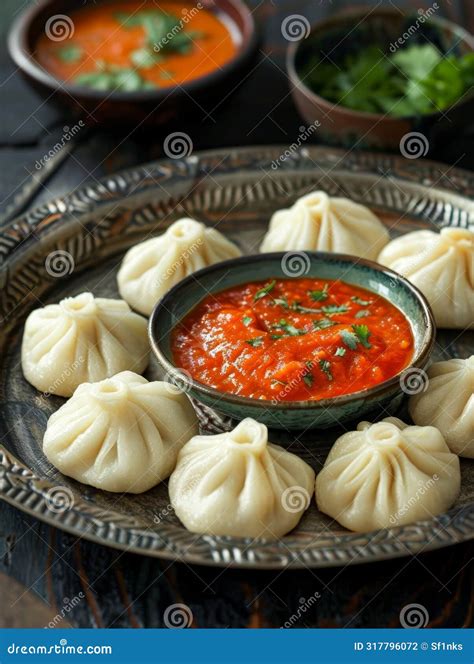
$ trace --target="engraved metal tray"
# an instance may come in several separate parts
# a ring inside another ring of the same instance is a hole
[[[468,198],[474,194],[474,175],[437,163],[392,156],[309,146],[284,160],[279,159],[285,148],[259,147],[208,152],[134,168],[85,187],[26,214],[0,230],[0,498],[50,524],[102,544],[154,556],[206,565],[265,568],[340,566],[391,558],[426,551],[470,539],[474,534],[474,461],[462,460],[462,493],[453,508],[436,518],[364,534],[351,534],[317,511],[314,502],[295,530],[277,542],[210,536],[197,536],[185,530],[170,508],[166,483],[138,496],[109,494],[80,484],[59,474],[43,456],[41,442],[48,418],[65,400],[39,393],[23,379],[20,363],[20,346],[25,318],[32,309],[90,289],[97,296],[117,297],[115,275],[124,251],[138,241],[163,231],[171,222],[184,215],[215,225],[248,252],[255,252],[273,211],[286,206],[315,187],[323,189],[332,195],[345,195],[372,208],[396,234],[431,226],[474,227],[474,205]],[[292,449],[318,470],[335,438],[343,429],[291,435]],[[474,352],[474,332],[440,331],[433,358],[466,357]],[[213,413],[199,407],[203,432],[215,433],[231,426]],[[152,380],[161,376],[154,360],[145,376]],[[290,441],[276,431],[271,440],[284,444]]]

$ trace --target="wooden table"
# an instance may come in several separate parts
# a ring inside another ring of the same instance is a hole
[[[420,603],[428,610],[430,627],[458,627],[474,625],[474,587],[473,544],[469,543],[410,558],[364,566],[312,571],[255,572],[204,568],[146,558],[105,548],[54,530],[0,502],[0,585],[3,591],[0,606],[0,626],[36,626],[46,625],[86,627],[158,627],[163,625],[163,613],[170,604],[183,603],[191,608],[194,627],[281,627],[308,598],[319,592],[319,597],[294,625],[300,627],[398,627],[400,610],[409,603]],[[284,70],[285,43],[279,31],[283,17],[300,12],[312,21],[353,3],[323,0],[251,1],[263,35],[258,60],[238,91],[205,122],[180,127],[192,137],[195,149],[250,144],[290,143],[296,138],[301,122],[289,96]],[[22,189],[18,185],[34,171],[34,165],[69,120],[45,106],[28,90],[8,62],[3,45],[0,49],[0,78],[2,101],[0,108],[0,163],[3,172],[0,187],[0,209],[4,209]],[[165,128],[153,135],[117,136],[98,133],[82,136],[78,146],[34,199],[34,205],[66,192],[86,181],[128,166],[160,157],[162,140],[171,130]],[[447,147],[441,158],[448,162],[474,168],[472,137],[467,136]],[[474,3],[467,1],[439,2],[442,13],[474,31]],[[1,24],[6,26],[19,7],[17,0],[3,0],[0,10]],[[431,6],[429,2],[412,2],[414,8]],[[4,574],[16,581],[7,584]],[[379,3],[403,6],[410,3]]]

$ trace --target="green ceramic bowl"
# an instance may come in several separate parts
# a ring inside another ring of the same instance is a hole
[[[351,420],[362,420],[371,412],[382,408],[394,411],[400,404],[405,392],[409,394],[411,381],[417,382],[423,375],[421,371],[428,361],[435,339],[435,324],[429,305],[419,290],[398,274],[373,262],[348,255],[320,252],[292,252],[253,255],[222,262],[196,272],[178,283],[155,306],[149,322],[149,334],[153,351],[172,382],[178,384],[192,397],[222,414],[238,420],[250,416],[272,428],[301,430],[311,428],[325,428]],[[217,390],[193,379],[174,364],[171,346],[171,332],[180,321],[210,293],[216,293],[231,287],[254,281],[277,279],[288,279],[289,276],[334,280],[339,279],[383,296],[402,311],[410,322],[415,341],[414,357],[409,367],[400,374],[376,386],[346,395],[317,401],[275,402],[238,396]]]

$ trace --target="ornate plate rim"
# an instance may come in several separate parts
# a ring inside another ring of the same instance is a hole
[[[329,534],[320,538],[319,544],[302,545],[302,538],[294,537],[299,546],[292,550],[291,536],[277,542],[261,540],[249,550],[249,540],[221,537],[197,536],[180,528],[181,537],[173,537],[172,532],[177,526],[157,525],[156,530],[145,529],[139,522],[125,524],[122,514],[90,505],[83,499],[76,500],[67,511],[51,512],[48,491],[57,486],[37,476],[0,444],[0,499],[52,526],[99,544],[144,555],[195,564],[224,567],[268,569],[333,567],[379,561],[425,552],[474,538],[474,502],[454,508],[436,518],[408,525],[366,533]],[[67,213],[77,200],[88,201],[93,207],[109,201],[119,193],[118,200],[127,198],[127,181],[143,184],[153,168],[186,177],[207,178],[206,165],[223,158],[213,172],[217,172],[226,159],[241,158],[269,165],[289,148],[285,146],[255,146],[247,148],[232,148],[204,151],[179,160],[161,160],[124,170],[78,189],[28,212],[0,229],[0,234],[11,233],[11,240],[16,234],[16,242],[10,242],[2,261],[4,267],[18,245],[32,236],[35,242]],[[315,162],[324,169],[343,159],[340,171],[350,171],[387,177],[393,175],[414,184],[433,185],[433,173],[441,174],[442,187],[434,187],[440,192],[459,196],[470,202],[466,196],[457,192],[452,179],[457,178],[469,191],[474,192],[474,174],[459,168],[452,168],[431,160],[415,160],[415,164],[397,155],[361,151],[348,154],[343,149],[309,145],[293,155],[285,169],[297,168],[301,164],[314,167]],[[186,552],[186,538],[201,546],[199,554]],[[75,216],[91,213],[91,207],[81,205]],[[443,172],[447,167],[450,174],[449,179]]]

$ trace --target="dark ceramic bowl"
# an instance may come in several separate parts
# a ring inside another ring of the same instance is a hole
[[[402,138],[409,132],[421,132],[427,139],[419,156],[434,155],[437,147],[444,144],[470,124],[474,109],[474,95],[469,95],[442,113],[397,118],[382,114],[356,111],[324,99],[309,88],[302,79],[302,69],[310,56],[321,54],[330,54],[330,61],[340,64],[348,54],[357,52],[364,46],[375,45],[388,54],[406,45],[407,40],[401,44],[397,41],[404,38],[411,26],[417,25],[417,30],[410,32],[409,44],[422,44],[431,42],[443,53],[449,52],[459,56],[474,50],[474,37],[461,27],[451,22],[433,15],[421,23],[417,14],[403,14],[399,9],[382,8],[369,10],[358,9],[341,13],[313,26],[307,38],[289,45],[287,53],[287,69],[294,101],[304,119],[309,123],[319,121],[318,134],[326,143],[360,148],[399,149]]]
[[[381,408],[394,409],[402,402],[404,382],[419,380],[421,370],[427,364],[435,339],[435,326],[430,308],[422,294],[402,276],[373,262],[347,255],[321,252],[305,252],[310,266],[303,276],[326,279],[339,279],[342,275],[345,282],[356,285],[383,296],[400,309],[410,322],[415,342],[415,350],[411,365],[400,374],[374,387],[342,396],[317,401],[279,402],[258,400],[220,391],[192,379],[187,372],[175,366],[171,346],[171,334],[176,325],[210,293],[215,293],[230,287],[253,281],[288,278],[288,272],[285,268],[284,253],[269,253],[244,257],[222,262],[201,270],[182,280],[163,297],[153,310],[149,324],[149,335],[153,351],[171,381],[182,387],[189,395],[220,413],[238,420],[249,416],[271,427],[281,429],[295,429],[324,428],[355,419],[360,421],[370,412]]]
[[[8,47],[10,55],[26,79],[49,103],[66,107],[89,124],[107,123],[113,125],[161,124],[187,114],[198,115],[203,106],[230,94],[241,78],[242,71],[249,62],[255,50],[257,42],[255,26],[252,14],[241,0],[201,0],[201,5],[219,15],[231,26],[239,44],[235,56],[226,64],[210,73],[179,86],[169,86],[156,89],[128,92],[115,92],[97,90],[67,83],[56,78],[42,67],[35,59],[35,46],[40,35],[44,32],[47,20],[56,15],[66,14],[88,5],[96,5],[98,0],[40,0],[18,16],[11,29],[8,38]],[[176,0],[177,9],[182,4]]]

